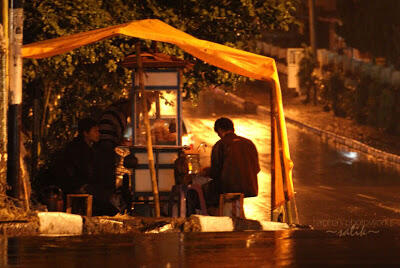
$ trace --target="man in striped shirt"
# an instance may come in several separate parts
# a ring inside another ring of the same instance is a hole
[[[105,112],[102,115],[99,124],[100,140],[96,147],[97,157],[98,160],[96,165],[97,171],[97,180],[98,178],[97,193],[98,199],[94,203],[94,213],[98,215],[114,215],[119,211],[114,207],[113,207],[109,201],[115,189],[115,167],[117,156],[115,152],[115,148],[123,143],[124,138],[122,137],[127,126],[127,119],[130,114],[131,102],[126,99],[121,99],[107,108]]]
[[[130,101],[122,99],[115,103],[110,106],[103,114],[100,120],[99,125],[100,137],[100,141],[110,143],[114,148],[117,146],[122,144],[123,140],[123,135],[127,125],[127,118],[130,113]]]

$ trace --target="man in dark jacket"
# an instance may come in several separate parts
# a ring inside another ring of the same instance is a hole
[[[65,194],[72,193],[79,193],[84,192],[87,185],[95,182],[94,171],[95,173],[95,153],[93,149],[93,144],[99,141],[99,130],[97,122],[89,117],[78,121],[78,136],[74,138],[71,142],[67,144],[60,158],[56,164],[56,175],[57,185],[62,189]]]
[[[227,118],[219,118],[214,125],[214,129],[215,131],[221,139],[213,146],[211,157],[211,166],[205,173],[214,180],[218,193],[243,193],[247,197],[257,196],[258,190],[257,175],[260,170],[258,155],[257,150],[253,142],[243,137],[237,136],[234,132],[234,126],[232,121]]]

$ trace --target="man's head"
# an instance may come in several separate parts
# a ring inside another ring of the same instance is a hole
[[[90,145],[95,142],[98,142],[100,137],[98,123],[94,120],[90,118],[83,118],[85,119],[81,119],[78,123],[78,130],[79,136],[83,138],[87,144],[88,143]]]
[[[229,118],[221,117],[215,121],[214,127],[214,131],[222,138],[226,133],[234,132],[234,127],[233,123]]]

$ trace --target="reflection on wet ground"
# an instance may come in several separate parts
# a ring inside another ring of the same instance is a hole
[[[309,183],[323,183],[327,181],[337,184],[347,184],[360,183],[370,185],[398,185],[400,181],[400,174],[394,168],[370,161],[367,156],[351,150],[352,149],[336,149],[331,145],[324,142],[314,135],[304,132],[288,124],[288,134],[292,157],[296,162],[296,167],[294,171],[297,177],[303,177],[308,176],[313,178]],[[326,177],[335,177],[335,180]],[[336,173],[333,175],[329,174]]]
[[[292,231],[258,232],[208,233],[177,233],[102,236],[78,237],[45,237],[0,239],[2,245],[1,249],[2,265],[6,267],[288,267],[299,266],[306,267],[330,264],[340,265],[375,264],[381,263],[390,264],[400,264],[400,235],[398,231],[377,230],[364,235],[357,234],[343,236],[325,231]]]
[[[304,224],[310,224],[317,228],[341,228],[346,227],[345,223],[361,221],[367,221],[382,227],[395,225],[399,225],[400,221],[400,173],[392,167],[372,162],[365,156],[351,150],[337,149],[314,136],[289,125],[288,134],[292,158],[295,164],[293,174],[297,202],[299,213],[300,222]]]

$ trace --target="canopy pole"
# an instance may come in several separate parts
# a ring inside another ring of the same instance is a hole
[[[275,171],[275,129],[274,110],[275,108],[273,94],[273,89],[271,86],[270,91],[270,137],[271,141],[270,142],[271,146],[270,150],[272,151],[270,152],[271,158],[271,170],[270,168],[271,174],[271,200],[270,204],[271,216],[271,221],[277,221],[277,220],[274,216],[274,209],[276,192],[275,185],[276,176]]]
[[[139,76],[139,86],[141,94],[141,100],[144,123],[146,131],[146,140],[148,156],[148,162],[149,168],[152,184],[153,193],[155,205],[155,216],[160,218],[160,206],[158,186],[155,169],[153,151],[150,124],[148,115],[147,98],[145,93],[143,68],[141,56],[140,42],[138,41],[135,46],[136,50],[137,63],[138,67],[137,69]]]
[[[287,171],[287,164],[284,157],[284,148],[281,121],[285,118],[280,118],[279,107],[279,100],[278,95],[280,92],[275,82],[271,90],[271,158],[274,158],[271,161],[271,217],[272,221],[282,221],[291,224],[298,224],[298,214],[295,200],[295,196],[289,196],[289,190],[288,179],[289,175]],[[283,191],[284,202],[278,206],[274,207],[276,205],[274,201],[276,194],[275,183],[277,179],[282,179],[282,189],[277,189]],[[282,175],[278,178],[276,177],[275,168],[277,164],[281,166]],[[279,163],[276,163],[275,158],[276,152],[279,156]]]

